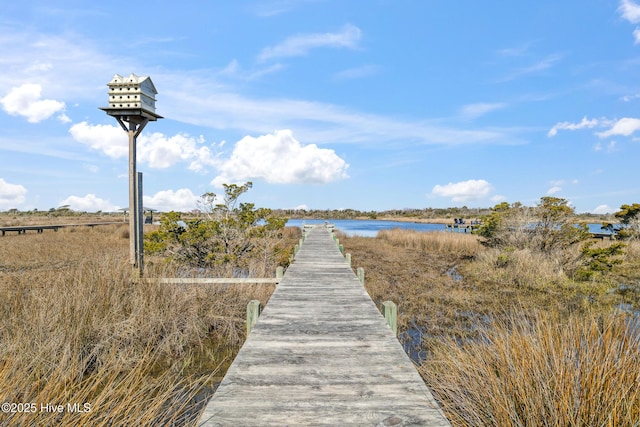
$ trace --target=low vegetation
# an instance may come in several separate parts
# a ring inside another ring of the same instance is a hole
[[[640,350],[640,336],[638,319],[632,326],[628,316],[618,314],[598,316],[573,316],[568,319],[557,318],[553,315],[540,313],[530,317],[520,316],[508,317],[482,329],[482,339],[463,345],[449,337],[434,344],[429,360],[420,367],[421,373],[442,404],[445,412],[454,426],[542,426],[546,425],[569,426],[637,426],[640,419]]]
[[[198,218],[181,221],[181,213],[171,212],[163,215],[158,229],[145,235],[145,250],[148,254],[159,256],[163,259],[191,269],[200,269],[211,275],[223,277],[267,277],[274,274],[275,267],[279,265],[286,267],[292,255],[291,248],[285,244],[285,237],[283,231],[286,219],[273,214],[270,209],[257,208],[251,203],[242,203],[238,200],[253,185],[249,182],[242,185],[232,184],[224,184],[224,195],[220,198],[214,193],[203,194],[201,205],[202,213]]]
[[[640,416],[640,325],[640,241],[635,233],[640,205],[624,205],[617,216],[624,241],[593,240],[580,228],[572,226],[578,219],[564,199],[543,198],[536,207],[501,204],[486,212],[480,234],[386,230],[374,238],[340,236],[340,241],[352,256],[352,266],[365,268],[365,287],[377,305],[388,299],[398,304],[400,338],[454,426],[589,425],[635,427]],[[46,425],[194,425],[202,407],[245,339],[244,319],[247,301],[258,298],[265,305],[274,287],[270,285],[180,286],[158,284],[155,277],[211,275],[224,276],[272,276],[277,265],[286,265],[301,231],[286,228],[276,213],[237,201],[251,187],[249,182],[242,186],[227,185],[221,199],[210,193],[203,198],[202,212],[198,215],[164,214],[160,226],[146,226],[146,269],[144,281],[132,282],[128,257],[128,229],[126,223],[90,228],[80,227],[0,238],[0,402],[37,403],[37,412],[0,413],[1,426]],[[3,216],[3,225],[42,223],[42,217],[56,223],[85,222],[87,215],[68,217],[57,211]],[[43,411],[40,405],[65,405],[65,412]],[[121,220],[121,216],[96,215],[97,220]]]
[[[374,238],[340,236],[340,241],[352,256],[353,266],[365,268],[365,287],[377,304],[390,299],[398,304],[400,338],[454,426],[590,425],[635,427],[640,416],[640,322],[640,240],[629,237],[624,241],[595,241],[573,224],[577,219],[564,199],[544,198],[535,208],[504,204],[496,206],[485,219],[480,235],[457,233],[422,233],[398,229],[381,232]]]
[[[165,257],[148,257],[145,280],[133,282],[128,258],[128,225],[122,224],[91,228],[73,227],[41,233],[8,234],[0,239],[0,402],[15,403],[14,411],[0,413],[0,426],[79,426],[116,425],[147,426],[194,425],[204,404],[244,341],[246,305],[255,298],[265,305],[275,285],[162,285],[155,278],[185,274],[185,263]],[[293,247],[300,237],[300,230],[280,228],[267,250],[275,254],[264,259],[263,233],[251,234],[251,256],[244,256],[234,265],[250,268],[255,277],[273,277],[285,247]],[[157,227],[148,226],[148,236]]]

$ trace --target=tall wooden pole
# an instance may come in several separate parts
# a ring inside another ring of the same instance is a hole
[[[136,144],[137,140],[136,135],[137,125],[134,121],[130,121],[128,130],[129,144],[129,223],[130,257],[130,263],[133,269],[134,277],[141,277],[141,272],[138,263],[138,223],[137,200],[137,179]]]
[[[132,267],[132,275],[134,280],[142,277],[144,268],[143,257],[144,252],[143,241],[143,184],[142,173],[137,173],[137,138],[149,121],[155,121],[163,117],[154,113],[154,107],[151,111],[137,107],[130,108],[128,103],[124,109],[123,105],[114,103],[107,107],[99,108],[114,118],[128,135],[129,151],[129,235],[130,256],[129,260]],[[121,76],[117,75],[112,82],[117,86],[120,82]],[[152,93],[157,93],[151,82],[150,84]],[[111,83],[109,83],[111,97],[116,98],[111,92]],[[148,96],[153,102],[153,95]],[[133,83],[133,77],[138,78],[132,74],[131,78]]]

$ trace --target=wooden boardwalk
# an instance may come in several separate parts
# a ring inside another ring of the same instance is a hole
[[[351,425],[374,426],[449,426],[429,391],[393,333],[338,249],[330,233],[323,226],[310,230],[292,265],[288,269],[216,392],[208,403],[199,423],[200,426],[282,426],[323,425],[340,426]]]
[[[87,226],[92,228],[96,226],[118,224],[123,224],[123,222],[99,222],[97,223],[88,223],[68,224],[46,225],[28,225],[14,226],[0,227],[0,231],[3,237],[8,232],[17,232],[18,235],[22,234],[26,234],[26,231],[32,230],[42,234],[44,230],[52,230],[57,231],[61,228]]]

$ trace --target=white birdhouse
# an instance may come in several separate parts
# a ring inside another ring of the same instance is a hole
[[[139,109],[155,114],[155,97],[157,91],[149,76],[138,76],[133,73],[127,77],[116,74],[112,80],[106,85],[109,87],[109,109],[120,109],[124,110]]]

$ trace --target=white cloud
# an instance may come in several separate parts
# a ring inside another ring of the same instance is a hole
[[[621,0],[618,10],[621,14],[623,18],[630,22],[635,24],[640,23],[640,6],[632,1],[628,0]]]
[[[338,80],[345,80],[356,79],[366,77],[374,74],[378,72],[379,67],[374,65],[364,65],[364,66],[343,70],[334,74],[334,78]]]
[[[463,202],[480,199],[488,195],[493,189],[490,183],[485,180],[476,180],[473,179],[456,183],[449,183],[445,185],[438,185],[434,186],[431,193],[432,195],[451,198],[452,202]]]
[[[100,168],[96,165],[86,163],[84,164],[83,165],[83,169],[84,169],[92,173],[96,173],[99,172]]]
[[[605,147],[607,153],[611,153],[615,151],[616,151],[616,145],[617,145],[616,141],[611,141],[605,146],[607,147],[604,146],[599,142],[594,145],[594,151],[598,152],[601,151],[605,150]]]
[[[297,206],[293,209],[296,210],[308,210],[308,205],[304,204],[302,204]]]
[[[188,212],[197,208],[200,197],[194,195],[190,189],[185,188],[174,191],[170,189],[157,192],[154,196],[143,196],[143,206],[163,211],[171,211]]]
[[[552,195],[557,193],[561,191],[562,191],[562,187],[558,186],[554,186],[548,189],[546,194],[548,195]]]
[[[138,137],[139,151],[139,161],[148,163],[151,168],[167,168],[172,166],[181,161],[189,163],[188,169],[198,172],[203,172],[209,166],[214,165],[215,159],[209,147],[202,145],[205,141],[203,137],[195,138],[185,134],[179,134],[169,137],[159,133],[154,133],[150,135],[142,135]]]
[[[118,210],[119,206],[113,204],[106,200],[99,198],[94,194],[87,194],[86,196],[82,197],[72,195],[63,200],[58,204],[61,206],[68,205],[73,210],[83,212],[95,212],[97,211],[114,212]]]
[[[309,143],[361,143],[366,142],[374,144],[403,141],[409,143],[458,145],[474,143],[513,143],[519,140],[512,129],[503,128],[471,129],[461,129],[438,125],[434,122],[422,120],[400,120],[396,118],[380,115],[363,113],[332,104],[283,98],[264,99],[248,98],[237,94],[226,92],[218,87],[212,87],[212,83],[205,80],[190,80],[193,86],[185,84],[178,76],[170,76],[181,87],[163,91],[163,98],[167,100],[162,112],[176,120],[200,126],[206,126],[218,129],[237,129],[247,134],[265,134],[277,129],[295,129],[297,137]]]
[[[640,6],[634,2],[630,0],[622,0],[618,8],[618,11],[624,19],[631,23],[636,24],[640,23]],[[633,32],[634,39],[634,43],[636,44],[640,43],[640,28],[636,28]]]
[[[585,115],[580,123],[560,122],[553,126],[549,131],[547,135],[550,137],[556,136],[559,130],[576,130],[586,128],[592,128],[600,124],[600,120],[593,118],[595,119],[588,120]]]
[[[265,75],[277,72],[285,68],[284,64],[276,63],[265,68],[261,68],[250,70],[244,70],[236,59],[233,59],[226,67],[219,72],[219,76],[224,77],[233,78],[241,80],[249,81],[257,79]]]
[[[71,123],[73,121],[64,113],[62,113],[57,116],[57,119],[61,122],[65,124]]]
[[[111,158],[123,158],[128,156],[128,136],[119,126],[107,125],[90,125],[86,122],[80,122],[72,126],[69,130],[73,138],[77,141],[87,145],[93,149],[101,152]]]
[[[527,67],[520,68],[513,71],[509,74],[498,81],[501,82],[511,81],[524,76],[540,72],[548,69],[552,67],[564,57],[559,54],[552,54],[541,60]]]
[[[591,213],[596,214],[606,214],[614,212],[616,210],[605,204],[601,205],[600,205],[593,209]]]
[[[26,200],[26,196],[27,190],[24,186],[17,184],[10,184],[0,177],[0,208],[16,208],[20,205]]]
[[[622,97],[622,100],[625,102],[629,102],[637,99],[640,98],[640,94],[636,94],[634,95],[626,95]],[[636,30],[639,31],[640,31],[640,30]]]
[[[218,165],[219,174],[211,183],[216,186],[223,184],[253,179],[262,179],[270,183],[326,183],[341,179],[348,178],[347,171],[349,165],[332,150],[320,148],[313,144],[303,145],[293,137],[291,130],[279,130],[274,133],[257,137],[247,136],[237,142],[230,157]]]
[[[47,119],[57,112],[65,110],[65,103],[49,99],[41,99],[42,87],[38,84],[24,84],[10,90],[6,96],[0,99],[3,108],[8,114],[16,116],[16,115],[26,117],[30,123],[36,123]]]
[[[552,195],[562,191],[565,184],[570,183],[574,185],[580,184],[578,179],[573,179],[568,181],[563,179],[559,179],[561,180],[552,180],[548,183],[552,186],[547,190],[547,195]]]
[[[270,17],[282,14],[290,11],[306,3],[311,3],[323,0],[262,0],[253,2],[250,7],[256,15],[263,17]]]
[[[522,45],[510,48],[504,48],[497,51],[497,55],[508,57],[518,57],[522,56],[527,53],[530,49],[533,43],[527,43]]]
[[[323,47],[344,48],[355,49],[361,37],[361,32],[358,27],[348,24],[343,27],[342,31],[334,33],[317,33],[296,35],[289,38],[277,45],[264,48],[258,56],[258,60],[263,61],[273,58],[281,57],[302,56],[307,54],[311,49]]]
[[[498,203],[506,200],[506,197],[502,195],[495,195],[490,198],[490,200],[493,202]]]
[[[85,100],[95,105],[102,99],[106,105],[107,96],[105,83],[113,76],[114,70],[126,70],[138,68],[135,58],[119,55],[113,56],[104,53],[104,46],[97,43],[89,37],[81,37],[70,32],[62,34],[33,32],[34,25],[12,25],[8,22],[3,22],[4,26],[0,40],[0,52],[2,52],[0,74],[0,93],[7,93],[10,89],[29,83],[36,83],[46,89],[47,96],[56,99],[65,99],[70,103]]]
[[[184,134],[179,134],[169,137],[161,133],[154,133],[150,135],[144,133],[137,138],[137,162],[146,163],[152,168],[168,168],[181,161],[189,163],[188,169],[198,172],[203,172],[209,166],[215,165],[215,158],[209,147],[202,145],[206,142],[202,136],[197,138]],[[128,136],[121,128],[113,125],[89,125],[85,121],[71,126],[70,132],[75,140],[84,144],[114,159],[128,157]]]
[[[628,136],[634,133],[635,131],[640,130],[640,119],[632,118],[622,118],[613,124],[613,126],[608,130],[604,132],[600,132],[596,133],[599,137],[604,138],[609,137],[613,135],[619,135]]]
[[[503,103],[475,103],[473,104],[469,104],[462,107],[461,112],[462,115],[469,118],[476,118],[496,110],[504,108],[507,105]]]

